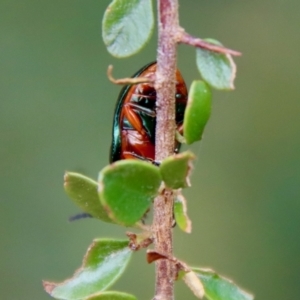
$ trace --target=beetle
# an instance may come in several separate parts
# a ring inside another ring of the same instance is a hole
[[[124,159],[139,159],[149,161],[155,164],[155,138],[156,116],[156,91],[152,83],[140,83],[133,85],[128,85],[124,86],[119,95],[115,110],[113,123],[112,142],[110,156],[110,163]],[[188,95],[186,85],[178,69],[176,72],[176,113],[175,117],[176,129],[182,134],[184,112],[186,107]],[[142,77],[154,78],[156,70],[156,62],[152,62],[142,68],[131,78]],[[178,153],[181,144],[175,140],[175,146],[174,153]]]

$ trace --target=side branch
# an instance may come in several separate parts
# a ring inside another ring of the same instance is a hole
[[[199,38],[194,37],[190,35],[183,30],[180,30],[180,32],[178,35],[178,43],[181,43],[201,48],[218,53],[227,54],[229,54],[233,56],[241,56],[242,54],[243,53],[233,50],[207,42]]]
[[[113,65],[109,65],[107,71],[107,76],[110,81],[114,84],[121,85],[132,85],[142,83],[152,83],[154,82],[154,78],[146,77],[138,77],[132,78],[127,77],[119,79],[115,79],[112,74],[113,69]]]

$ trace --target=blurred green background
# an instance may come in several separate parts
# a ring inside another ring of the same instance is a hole
[[[110,83],[105,75],[108,64],[114,64],[114,77],[124,77],[132,74],[145,64],[155,59],[156,35],[141,53],[129,59],[117,60],[107,53],[101,38],[101,21],[104,10],[110,1],[72,0],[28,1],[0,0],[0,194],[0,299],[19,300],[50,299],[42,288],[41,279],[61,280],[69,276],[80,266],[83,254],[94,237],[124,237],[124,229],[92,220],[68,223],[68,217],[79,212],[64,193],[62,183],[65,170],[79,171],[96,179],[99,170],[108,163],[113,111],[120,88]],[[243,56],[237,59],[238,73],[235,92],[214,92],[213,113],[206,130],[203,142],[192,147],[198,158],[192,179],[193,187],[185,192],[189,202],[189,214],[193,222],[193,234],[187,235],[175,228],[175,255],[193,265],[210,267],[231,278],[256,295],[256,300],[277,299],[293,300],[300,299],[300,140],[300,94],[299,89],[300,67],[299,0],[256,0],[252,1],[232,0],[194,1],[180,1],[180,24],[193,35],[218,39],[227,46],[243,52]],[[134,293],[141,299],[151,299],[154,288],[154,267],[146,265],[144,251],[136,254],[127,272],[113,288]],[[178,64],[188,84],[199,77],[195,65],[194,49],[181,45],[179,49]],[[195,299],[181,282],[176,287],[178,299]]]

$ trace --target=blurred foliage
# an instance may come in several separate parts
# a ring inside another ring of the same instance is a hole
[[[43,291],[41,279],[64,279],[78,266],[87,247],[96,236],[124,238],[124,228],[88,219],[68,224],[68,217],[79,212],[63,192],[63,175],[65,170],[80,172],[97,179],[99,170],[107,164],[111,137],[113,110],[120,88],[111,84],[106,77],[106,67],[111,63],[115,65],[114,77],[130,76],[146,63],[154,60],[156,41],[154,36],[143,52],[129,59],[118,60],[108,55],[101,38],[101,21],[104,10],[110,1],[36,1],[1,0],[0,5],[0,142],[0,232],[1,236],[0,257],[0,299],[48,299],[48,295]],[[192,178],[192,188],[185,192],[188,203],[188,213],[193,222],[193,232],[188,236],[175,227],[175,255],[193,265],[209,266],[251,290],[256,296],[256,300],[271,299],[296,299],[300,297],[299,283],[300,221],[300,117],[299,67],[298,50],[300,46],[299,32],[299,16],[300,2],[296,0],[268,0],[242,1],[236,0],[192,1],[180,1],[181,24],[190,33],[204,38],[211,37],[222,41],[227,46],[243,52],[243,56],[237,59],[238,73],[234,93],[214,92],[212,115],[201,144],[192,147],[198,158]],[[136,254],[126,273],[113,288],[135,294],[140,299],[150,299],[154,289],[154,268],[146,264],[144,251]],[[178,65],[188,85],[199,77],[195,62],[194,49],[183,45],[179,47]],[[177,287],[177,298],[192,299],[190,291],[180,282]]]

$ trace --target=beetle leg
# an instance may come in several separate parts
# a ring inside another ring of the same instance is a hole
[[[130,123],[134,129],[141,133],[142,135],[146,134],[145,129],[144,131],[143,125],[139,116],[131,107],[131,105],[127,104],[125,104],[123,109],[124,113],[124,115]]]
[[[133,152],[128,151],[124,151],[123,155],[125,158],[126,159],[137,159],[150,161],[152,162],[153,160],[152,159],[141,156]]]
[[[137,159],[150,162],[154,165],[156,166],[160,166],[161,162],[156,161],[150,158],[144,157],[137,154],[133,152],[128,151],[124,151],[123,154],[124,158],[127,159]]]
[[[155,111],[148,108],[146,108],[137,104],[133,103],[129,103],[125,105],[128,105],[134,109],[140,112],[142,112],[151,117],[156,117],[156,113]]]
[[[152,164],[154,164],[156,166],[160,166],[161,162],[160,162],[153,160],[152,159]]]

